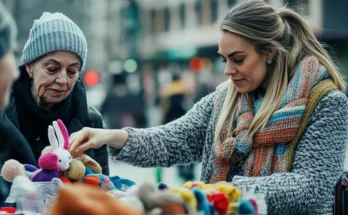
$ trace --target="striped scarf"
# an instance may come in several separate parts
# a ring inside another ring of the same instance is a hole
[[[311,89],[321,81],[330,77],[324,66],[319,64],[318,60],[314,57],[308,55],[300,63],[296,69],[296,71],[288,86],[279,109],[273,113],[263,129],[259,130],[252,138],[247,133],[249,128],[254,118],[261,105],[263,98],[258,98],[254,93],[242,94],[239,101],[239,106],[241,109],[236,121],[236,128],[233,137],[227,137],[229,120],[227,119],[219,137],[219,141],[215,142],[215,165],[211,181],[213,183],[227,180],[228,172],[231,166],[242,162],[243,166],[241,174],[248,176],[262,176],[271,175],[272,173],[285,172],[289,169],[289,165],[293,165],[286,159],[294,153],[289,144],[295,137],[301,122],[301,119],[304,113]],[[218,92],[217,99],[218,103],[217,108],[217,119],[219,116],[220,110],[225,100],[228,89],[227,88]]]

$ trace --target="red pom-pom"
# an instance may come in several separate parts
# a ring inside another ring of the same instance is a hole
[[[227,214],[228,207],[229,203],[229,200],[227,195],[221,192],[212,192],[207,195],[208,201],[212,203],[213,205],[214,210],[219,214]]]

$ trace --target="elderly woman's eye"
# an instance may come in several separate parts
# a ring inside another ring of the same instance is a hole
[[[67,72],[71,75],[74,75],[78,73],[75,71],[69,71]]]
[[[47,71],[51,72],[55,72],[59,69],[57,68],[55,68],[51,67],[53,68],[47,68]]]

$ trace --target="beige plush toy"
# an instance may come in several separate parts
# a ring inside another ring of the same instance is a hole
[[[72,156],[74,156],[74,158],[72,161],[69,169],[62,174],[67,177],[73,182],[78,181],[82,181],[84,176],[85,176],[86,171],[86,167],[87,167],[93,171],[93,173],[97,174],[101,174],[102,173],[102,169],[100,165],[97,162],[87,155],[83,153],[79,154],[76,154],[72,153]],[[43,149],[42,154],[52,151],[52,146],[48,146]]]

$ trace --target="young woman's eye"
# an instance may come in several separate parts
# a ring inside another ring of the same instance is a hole
[[[242,63],[244,59],[245,58],[241,58],[239,59],[234,59],[234,62],[237,63]]]
[[[53,72],[51,73],[58,71],[58,68],[50,67],[51,68],[47,68],[48,73],[49,72]]]
[[[222,62],[226,62],[226,59],[222,58],[221,61]]]

